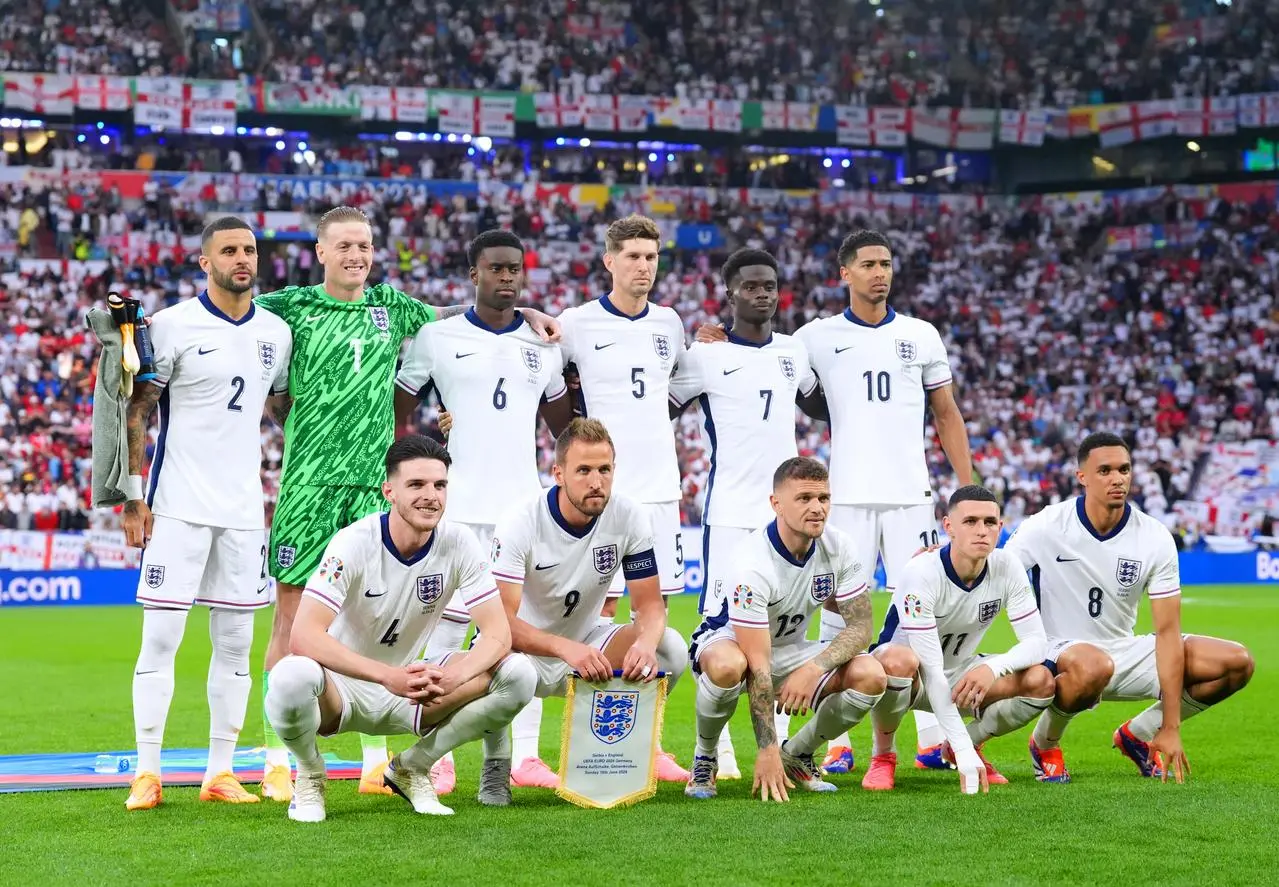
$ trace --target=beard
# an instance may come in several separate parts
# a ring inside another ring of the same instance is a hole
[[[602,498],[583,498],[580,502],[565,488],[565,493],[571,504],[580,512],[590,517],[598,517],[605,509],[609,500],[609,496],[603,493]]]
[[[240,295],[253,289],[255,281],[255,276],[251,274],[247,285],[241,285],[235,282],[233,274],[224,274],[214,269],[210,269],[209,276],[214,283],[221,289],[232,294]]]

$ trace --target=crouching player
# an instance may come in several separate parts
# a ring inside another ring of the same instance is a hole
[[[727,598],[719,615],[707,618],[693,636],[690,656],[698,681],[696,700],[697,736],[692,773],[685,794],[703,800],[716,795],[717,745],[721,732],[733,714],[743,687],[747,688],[758,749],[752,791],[759,789],[762,800],[788,801],[787,789],[798,783],[809,791],[834,791],[837,787],[823,780],[812,756],[816,748],[859,723],[885,692],[885,675],[877,660],[864,654],[872,629],[866,565],[856,561],[849,537],[826,524],[830,508],[829,475],[824,465],[810,458],[794,457],[783,462],[775,472],[770,500],[776,519],[735,546],[725,588]],[[826,645],[806,640],[810,619],[831,596],[837,602],[846,627]],[[789,715],[814,712],[813,718],[779,748],[773,720],[774,709]]]
[[[873,758],[861,785],[868,790],[892,790],[896,764],[894,737],[904,713],[912,707],[936,714],[950,746],[944,753],[960,770],[962,789],[971,792],[1008,781],[981,755],[980,748],[988,739],[1016,730],[1037,717],[1053,700],[1054,679],[1042,662],[1048,642],[1027,574],[1016,556],[996,549],[1001,524],[1000,509],[995,496],[984,487],[969,484],[952,494],[943,526],[951,542],[939,550],[919,554],[905,566],[874,653],[887,675],[887,690],[871,715],[875,731]],[[1019,643],[999,656],[974,652],[999,612],[1006,610]],[[966,729],[960,712],[975,717]]]
[[[391,511],[368,516],[339,531],[328,544],[320,567],[308,582],[290,635],[290,654],[273,668],[265,707],[277,732],[297,760],[296,785],[287,815],[298,822],[324,821],[325,765],[317,747],[317,737],[352,731],[368,735],[417,734],[419,742],[392,759],[383,775],[385,784],[423,814],[450,815],[453,811],[439,802],[429,775],[432,765],[453,748],[505,727],[532,696],[537,676],[528,658],[510,652],[510,630],[484,551],[469,528],[440,521],[446,508],[449,458],[447,451],[426,437],[411,435],[394,442],[387,452],[384,491]],[[470,652],[452,652],[424,661],[414,661],[456,591],[482,633]]]
[[[652,681],[665,671],[672,689],[686,666],[686,643],[674,629],[668,627],[655,556],[652,520],[634,499],[612,495],[615,450],[609,432],[599,420],[576,417],[557,438],[553,471],[555,486],[509,511],[496,527],[493,543],[493,569],[510,622],[514,649],[528,655],[536,670],[536,697],[565,696],[570,671],[592,682],[609,680],[618,669],[627,680]],[[499,807],[510,803],[510,742],[504,730],[485,738],[486,758],[494,762],[492,790],[481,789],[480,802]],[[598,617],[615,577],[621,572],[631,595],[634,622],[627,624],[600,624]]]

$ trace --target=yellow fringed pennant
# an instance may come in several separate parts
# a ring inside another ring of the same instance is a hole
[[[562,730],[558,796],[585,808],[607,809],[633,804],[651,797],[657,792],[656,755],[659,747],[668,683],[665,677],[649,683],[634,683],[615,677],[606,683],[591,684],[575,676],[569,676]]]

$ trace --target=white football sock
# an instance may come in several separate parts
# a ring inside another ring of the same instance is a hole
[[[1135,737],[1145,742],[1150,742],[1163,724],[1162,704],[1159,700],[1130,720],[1129,728]],[[1189,696],[1188,692],[1183,691],[1180,704],[1181,719],[1183,723],[1190,718],[1205,711],[1209,706],[1196,700]]]
[[[1041,749],[1050,749],[1058,747],[1061,738],[1075,714],[1062,711],[1054,704],[1050,703],[1038,720],[1033,732],[1032,737],[1036,745]]]
[[[880,700],[871,711],[871,718],[874,729],[873,755],[895,753],[895,735],[900,723],[910,706],[913,678],[888,676],[886,689]]]
[[[820,612],[819,637],[820,643],[828,643],[844,630],[846,623],[839,614],[823,609]],[[830,745],[834,747],[842,746],[851,747],[850,736],[845,732],[832,739]]]
[[[518,712],[532,699],[537,683],[537,673],[529,659],[521,654],[511,654],[499,665],[485,695],[464,705],[425,733],[412,747],[400,753],[399,760],[410,769],[426,772],[449,751],[465,743],[480,739],[491,733],[503,732]]]
[[[665,672],[666,676],[668,697],[674,690],[679,680],[688,667],[688,645],[675,629],[668,626],[658,644],[656,652],[659,671]]]
[[[1052,703],[1052,697],[1038,698],[1020,696],[994,702],[983,710],[980,717],[966,725],[969,735],[974,745],[978,747],[991,738],[1007,734],[1027,724],[1047,708]]]
[[[695,755],[716,757],[720,737],[725,734],[727,725],[735,711],[739,697],[745,685],[740,683],[730,688],[720,687],[712,682],[707,675],[702,674],[697,677],[695,701],[696,725],[696,738]]]
[[[297,761],[298,774],[325,774],[325,765],[317,745],[317,736],[321,723],[319,698],[324,689],[324,675],[322,667],[314,660],[290,654],[273,667],[265,706],[277,734]]]
[[[811,755],[822,742],[828,741],[841,732],[845,733],[863,719],[867,712],[871,710],[884,694],[869,695],[852,689],[829,695],[818,704],[813,716],[787,743],[787,751],[796,755]]]
[[[787,739],[789,735],[789,728],[791,716],[785,713],[774,713],[774,721],[775,731],[777,735],[779,744]]]
[[[516,767],[527,758],[539,758],[539,742],[543,705],[543,699],[534,697],[521,711],[517,713],[511,723],[512,745],[512,759]],[[486,753],[486,758],[495,756]]]
[[[138,753],[137,772],[161,773],[161,752],[164,729],[174,690],[174,665],[177,651],[183,637],[188,613],[184,610],[144,608],[141,647],[135,670],[132,688],[135,737]]]
[[[732,741],[728,724],[726,723],[720,735],[717,749],[718,755],[722,756],[727,754],[735,756],[735,750]]]
[[[209,779],[221,772],[232,771],[235,746],[244,723],[252,681],[250,676],[249,657],[252,641],[254,612],[212,608],[209,615],[209,625],[212,653],[207,681],[207,694],[210,712],[210,747],[205,779]]]
[[[917,711],[914,714],[917,736],[918,747],[924,749],[939,745],[945,741],[945,735],[936,717],[931,712]]]

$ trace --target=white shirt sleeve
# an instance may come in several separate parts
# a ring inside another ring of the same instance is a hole
[[[335,613],[341,610],[348,592],[352,587],[359,588],[362,583],[362,562],[360,541],[349,527],[338,532],[327,544],[324,555],[319,566],[307,582],[303,595],[318,601],[328,607]]]
[[[569,309],[560,314],[557,318],[561,325],[561,336],[559,344],[563,362],[566,366],[576,360],[575,342],[576,338],[575,330],[577,311],[573,309]]]
[[[468,610],[476,606],[498,598],[498,589],[487,558],[474,532],[468,527],[456,525],[459,550],[457,564],[457,591]]]
[[[427,324],[422,326],[411,341],[402,366],[396,378],[396,384],[404,390],[417,396],[431,378],[433,370],[432,325]]]
[[[1014,532],[1005,543],[1004,550],[1016,556],[1024,568],[1028,570],[1034,567],[1039,563],[1034,550],[1034,538],[1036,522],[1028,517]]]
[[[684,352],[671,378],[669,386],[669,398],[671,403],[680,408],[702,394],[704,389],[702,371],[704,366],[703,351],[707,346],[700,343],[696,343]]]
[[[923,366],[922,379],[924,386],[927,390],[933,390],[942,387],[952,382],[952,374],[949,359],[939,333],[934,328],[930,326],[928,362]]]
[[[1047,636],[1030,584],[1026,576],[1013,565],[1009,581],[1014,583],[1008,597],[1007,613],[1018,641],[1008,652],[986,658],[982,662],[993,669],[996,678],[1028,668],[1044,660],[1047,650]]]
[[[756,569],[747,567],[735,569],[729,576],[729,581],[726,586],[729,603],[728,613],[730,622],[736,628],[769,630],[770,626],[768,606],[772,591],[771,582]]]
[[[951,697],[951,690],[945,674],[943,651],[936,627],[934,611],[936,592],[935,583],[928,581],[926,558],[915,558],[904,570],[893,600],[909,645],[919,660],[922,681],[931,708],[952,748],[958,766],[971,767],[978,761],[974,747],[958,710]]]
[[[842,603],[867,593],[868,585],[864,565],[855,559],[851,544],[848,540],[844,540],[844,544],[841,545],[836,583],[835,598],[837,602]]]
[[[492,575],[496,580],[523,585],[526,577],[526,561],[531,548],[530,509],[526,506],[508,512],[495,527],[492,545]]]
[[[807,347],[797,336],[793,336],[793,340],[800,355],[796,369],[798,376],[798,389],[801,395],[807,396],[818,386],[818,379],[812,366]]]
[[[549,376],[543,395],[547,402],[556,400],[567,393],[567,385],[563,377],[564,367],[564,358],[560,347],[553,347],[544,350]]]
[[[1180,594],[1179,561],[1175,543],[1170,533],[1164,530],[1158,545],[1158,557],[1146,583],[1147,594],[1151,600],[1169,598]]]
[[[277,357],[276,372],[271,385],[271,393],[275,395],[287,394],[289,387],[289,374],[291,361],[292,341],[292,332],[286,328],[285,335],[281,342],[280,353]]]
[[[625,549],[621,552],[624,561],[627,557],[645,554],[652,554],[655,547],[655,541],[651,522],[647,513],[628,501],[626,505],[628,510],[626,520],[626,538]]]
[[[148,329],[154,352],[154,361],[155,377],[147,381],[161,388],[166,387],[176,368],[180,349],[180,330],[171,310],[162,310],[153,316]]]

